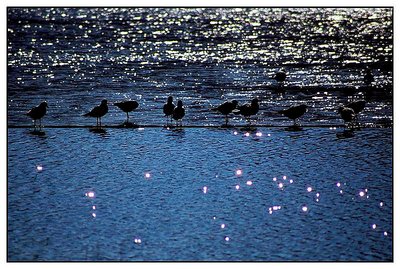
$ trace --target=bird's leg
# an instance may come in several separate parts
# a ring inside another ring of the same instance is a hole
[[[39,119],[39,130],[40,132],[42,127],[41,120],[42,119]]]
[[[96,128],[98,128],[99,122],[98,124],[99,119],[100,118],[96,117]]]
[[[227,128],[228,124],[228,115],[225,115],[225,125]]]
[[[126,123],[129,123],[129,116],[128,112],[126,112],[127,118]]]

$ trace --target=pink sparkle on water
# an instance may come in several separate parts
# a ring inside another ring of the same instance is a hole
[[[252,181],[251,182],[250,180],[246,182],[247,186],[248,184],[249,186],[253,184]]]
[[[205,186],[203,188],[203,193],[206,194],[208,190],[208,188],[209,187]]]
[[[85,193],[85,197],[86,196],[90,198],[94,198],[95,197],[95,193],[92,191],[88,191],[90,192]]]
[[[237,191],[238,190],[240,189],[240,185],[236,185],[235,187]]]
[[[236,174],[237,176],[241,176],[243,172],[241,171],[243,170],[240,169],[236,170]]]
[[[248,133],[247,131],[245,134],[246,137],[249,137],[250,135],[249,131]]]
[[[38,172],[41,172],[43,170],[43,166],[41,165],[37,165],[36,169],[37,169]]]
[[[149,172],[146,172],[145,174],[145,178],[148,179],[150,179],[151,175]]]

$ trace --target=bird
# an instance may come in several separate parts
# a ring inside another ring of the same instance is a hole
[[[345,107],[351,108],[353,109],[355,114],[356,114],[357,117],[357,113],[358,114],[365,108],[366,102],[367,101],[361,100],[353,102],[352,102],[345,105]]]
[[[105,115],[108,111],[108,109],[107,100],[103,99],[105,100],[102,100],[100,105],[95,107],[89,112],[83,115],[83,116],[88,117],[96,117],[96,127],[101,127],[101,117]]]
[[[48,108],[48,105],[46,101],[41,102],[38,106],[34,107],[25,114],[27,115],[33,119],[34,123],[34,128],[36,131],[36,120],[39,120],[39,128],[41,131],[41,118],[45,115],[47,111],[46,108]]]
[[[238,108],[233,110],[233,113],[236,114],[240,114],[245,117],[249,124],[251,123],[250,120],[250,116],[255,115],[258,113],[259,109],[258,99],[256,98],[255,98],[250,102],[252,103],[247,103],[238,107]]]
[[[136,109],[139,105],[140,104],[136,101],[129,100],[127,101],[126,101],[114,103],[114,105],[121,109],[122,111],[126,113],[127,117],[126,123],[129,123],[129,114],[127,113],[131,112]]]
[[[290,108],[278,111],[278,113],[282,114],[290,119],[294,120],[293,121],[293,126],[297,126],[296,121],[297,119],[303,115],[304,115],[307,110],[307,105],[303,104],[296,106],[291,106]]]
[[[165,116],[170,118],[172,125],[172,116],[175,108],[175,104],[173,102],[173,97],[171,96],[169,96],[167,100],[167,104],[166,102],[163,107],[163,111],[165,115]],[[167,126],[168,124],[168,118],[167,119]]]
[[[374,78],[371,70],[369,66],[367,66],[365,70],[364,81],[365,85],[369,86],[374,80]]]
[[[182,118],[183,118],[185,114],[185,110],[183,106],[183,102],[180,100],[178,100],[177,107],[174,108],[172,115],[173,119],[177,121],[177,125],[178,125],[178,121],[180,121],[180,125],[182,126]]]
[[[352,108],[341,106],[340,106],[338,110],[338,112],[343,120],[344,120],[345,124],[345,130],[348,124],[349,126],[353,121],[355,117],[355,112]]]
[[[283,68],[282,68],[275,74],[274,79],[279,83],[283,83],[285,80],[287,76],[286,70]]]
[[[225,102],[217,107],[212,109],[213,111],[217,111],[224,115],[225,115],[225,126],[228,126],[228,115],[237,107],[238,103],[236,100],[231,100],[233,101],[229,101]]]

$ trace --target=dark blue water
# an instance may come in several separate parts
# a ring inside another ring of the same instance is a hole
[[[10,260],[112,260],[117,261],[172,260],[283,261],[315,260],[372,261],[387,261],[392,259],[392,138],[390,129],[371,129],[360,131],[354,138],[337,140],[334,129],[313,129],[292,133],[277,129],[261,128],[248,136],[239,130],[217,130],[187,129],[178,131],[154,129],[134,130],[109,129],[106,134],[94,134],[84,129],[54,129],[47,131],[46,137],[30,136],[25,129],[9,129],[8,170],[8,256]]]
[[[9,8],[7,24],[8,61],[7,65],[8,135],[8,261],[357,261],[391,261],[393,257],[392,175],[393,53],[392,8],[331,9],[257,8],[196,8],[188,9],[166,8],[145,9],[141,8]],[[162,107],[168,95],[182,100],[186,109],[183,125],[220,126],[224,119],[210,109],[226,100],[235,98],[242,104],[257,96],[261,102],[260,112],[252,119],[258,123],[279,126],[275,128],[261,128],[247,133],[239,128],[246,123],[241,116],[231,117],[232,129],[204,128],[162,129],[145,127],[149,124],[164,125]],[[131,120],[146,128],[122,129],[106,128],[106,133],[94,133],[84,128],[49,128],[45,126],[92,125],[95,119],[81,117],[103,99],[109,100],[109,113],[102,118],[105,125],[117,125],[125,121],[125,114],[111,104],[125,99],[136,99],[141,106],[131,114]],[[358,115],[363,129],[355,131],[355,137],[338,139],[336,134],[343,129],[306,127],[343,123],[337,113],[338,106],[354,100],[367,100],[366,108]],[[302,102],[310,107],[302,119],[303,131],[289,132],[283,128],[292,122],[275,112]],[[46,99],[50,107],[43,120],[45,136],[31,135],[29,128],[15,128],[31,125],[26,112]],[[282,66],[288,71],[288,79],[280,86],[272,77]],[[370,66],[375,80],[367,86],[364,81],[364,68]]]

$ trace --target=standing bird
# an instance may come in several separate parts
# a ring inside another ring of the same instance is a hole
[[[355,117],[355,112],[352,108],[340,106],[338,110],[338,112],[344,121],[345,123],[345,129],[350,126],[353,121]]]
[[[40,106],[34,107],[25,114],[27,115],[33,119],[34,124],[34,128],[36,131],[36,120],[39,120],[39,130],[41,130],[41,119],[46,113],[46,108],[48,108],[47,102],[45,101],[41,103],[38,105]]]
[[[287,76],[286,70],[283,68],[282,68],[275,74],[274,78],[278,83],[282,84],[285,80]]]
[[[240,106],[232,112],[235,114],[240,114],[245,117],[246,121],[248,121],[249,125],[251,124],[250,120],[250,116],[255,115],[258,113],[259,109],[258,99],[256,98],[254,98],[251,103],[247,103],[241,106]]]
[[[227,101],[217,107],[212,109],[213,111],[217,111],[224,115],[225,115],[225,126],[228,126],[228,115],[237,107],[238,103],[236,100],[232,100],[231,102]]]
[[[303,115],[304,115],[307,110],[307,105],[303,104],[302,105],[294,106],[291,107],[287,109],[278,111],[278,113],[282,114],[290,119],[294,120],[293,121],[293,126],[297,126],[298,125],[296,121],[297,121],[297,119]]]
[[[177,127],[178,125],[178,121],[180,121],[180,126],[182,126],[182,118],[184,117],[185,113],[185,109],[183,107],[183,102],[180,100],[178,100],[177,106],[178,107],[174,108],[172,115],[173,119],[177,121]]]
[[[88,117],[96,117],[96,127],[101,127],[101,117],[105,115],[108,111],[108,109],[107,100],[102,100],[100,105],[95,107],[89,112],[83,115],[83,116]]]
[[[362,100],[360,100],[358,101],[352,102],[345,105],[344,107],[353,109],[354,115],[354,119],[357,125],[359,125],[358,120],[358,114],[364,109],[366,105],[366,101]]]
[[[114,105],[121,109],[122,111],[126,113],[127,117],[126,124],[130,123],[129,122],[129,114],[127,113],[131,112],[136,109],[139,105],[140,104],[136,101],[134,101],[128,100],[130,101],[126,101],[114,103]]]
[[[169,96],[167,100],[167,104],[166,102],[163,107],[163,111],[165,115],[165,116],[170,118],[172,125],[172,116],[175,108],[175,104],[173,102],[173,97],[171,96]],[[168,118],[167,119],[167,127],[168,125]]]

